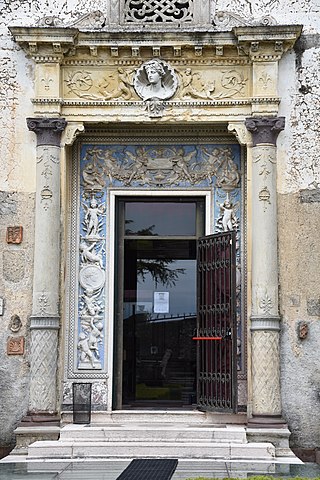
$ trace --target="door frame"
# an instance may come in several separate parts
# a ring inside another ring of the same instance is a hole
[[[110,245],[109,251],[107,257],[107,261],[109,274],[107,280],[107,289],[108,293],[107,304],[107,313],[109,320],[109,337],[107,358],[109,375],[108,404],[108,410],[114,410],[114,370],[115,338],[114,317],[116,310],[116,288],[115,290],[116,279],[115,275],[116,271],[115,264],[117,256],[116,248],[116,228],[117,214],[116,210],[117,204],[117,197],[172,197],[203,197],[205,204],[205,218],[204,225],[205,235],[209,235],[212,231],[214,223],[212,218],[213,206],[212,204],[213,200],[212,192],[208,189],[182,190],[171,189],[173,190],[159,190],[125,189],[110,189],[108,193],[108,205],[107,214]]]

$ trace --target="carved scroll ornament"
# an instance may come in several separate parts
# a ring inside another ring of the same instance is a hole
[[[213,19],[213,23],[217,28],[221,29],[237,27],[242,26],[246,26],[265,25],[263,26],[275,25],[277,24],[276,20],[271,16],[267,15],[257,18],[251,16],[244,17],[232,12],[222,11],[217,11]]]
[[[57,16],[47,16],[40,18],[37,24],[38,26],[53,27],[62,26],[67,27],[75,27],[81,29],[101,29],[105,25],[106,21],[104,14],[101,11],[97,10],[96,11],[83,15],[82,15],[76,20],[68,23],[63,21]]]

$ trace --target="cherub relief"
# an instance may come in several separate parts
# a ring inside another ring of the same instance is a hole
[[[81,314],[86,314],[93,317],[97,315],[102,311],[101,302],[97,302],[97,300],[101,293],[101,291],[94,293],[93,289],[92,289],[87,288],[84,292],[82,296],[83,304],[83,308],[81,312]]]
[[[185,71],[180,73],[181,79],[181,83],[180,98],[187,97],[197,99],[212,99],[214,98],[213,94],[215,90],[215,82],[205,82],[200,73],[196,72],[192,72],[191,68],[187,68]]]
[[[103,203],[99,205],[96,199],[92,198],[89,206],[83,204],[85,211],[86,211],[84,220],[86,228],[87,237],[99,237],[100,224],[99,219],[99,215],[103,214],[105,210]]]
[[[80,248],[81,258],[82,262],[87,263],[92,263],[97,264],[102,268],[103,268],[103,264],[101,251],[102,247],[98,253],[94,251],[97,242],[93,243],[89,246],[84,240],[80,242],[79,250]]]

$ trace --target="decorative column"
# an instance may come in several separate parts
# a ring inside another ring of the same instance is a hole
[[[45,413],[50,414],[56,412],[56,380],[59,320],[59,289],[60,267],[60,145],[61,135],[66,125],[66,121],[61,118],[30,118],[26,120],[29,129],[37,134],[36,200],[34,272],[33,287],[33,312],[30,319],[31,341],[31,372],[29,413]]]
[[[276,142],[279,132],[284,129],[285,122],[284,117],[254,117],[246,119],[245,125],[252,135],[253,144],[252,153],[252,305],[251,328],[252,370],[252,391],[253,399],[252,410],[254,422],[263,423],[281,423],[280,369],[279,344],[280,319],[278,305],[278,271],[277,248],[277,206],[276,197],[277,193],[276,172]]]

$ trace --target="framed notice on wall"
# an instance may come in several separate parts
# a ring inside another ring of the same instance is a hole
[[[154,313],[169,313],[169,292],[154,292]]]

